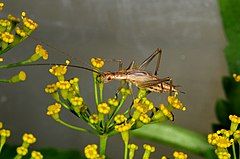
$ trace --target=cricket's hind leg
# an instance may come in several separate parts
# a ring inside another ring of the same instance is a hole
[[[156,74],[157,76],[160,65],[160,61],[161,61],[162,50],[160,48],[156,48],[158,49],[147,58],[143,61],[139,67],[139,69],[143,69],[148,66],[149,63],[158,55],[157,61],[154,73],[155,76]]]

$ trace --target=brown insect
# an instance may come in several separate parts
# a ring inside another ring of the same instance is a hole
[[[125,80],[128,84],[133,84],[138,87],[146,89],[151,92],[155,92],[159,93],[168,92],[171,94],[173,92],[177,92],[176,85],[175,87],[172,83],[172,79],[170,77],[162,78],[161,78],[157,76],[159,68],[161,58],[162,50],[158,48],[158,49],[147,58],[143,61],[139,67],[134,68],[134,61],[131,62],[130,66],[126,69],[122,69],[122,63],[123,62],[119,61],[119,71],[113,72],[108,71],[99,74],[99,77],[102,82],[107,83],[113,80]],[[144,69],[157,55],[158,57],[155,70],[153,74],[146,71]]]
[[[122,69],[123,64],[121,60],[111,60],[119,63],[119,70],[114,72],[109,71],[103,72],[98,72],[90,68],[84,67],[83,66],[69,65],[67,66],[72,67],[79,68],[98,73],[98,77],[100,83],[101,82],[107,83],[113,80],[123,80],[125,81],[129,84],[130,88],[132,84],[138,87],[139,88],[143,88],[151,92],[163,93],[164,92],[169,92],[170,96],[173,92],[177,92],[179,91],[175,88],[178,86],[173,85],[172,79],[169,77],[161,78],[157,76],[160,64],[162,52],[161,48],[157,48],[152,54],[141,63],[139,67],[135,67],[134,65],[134,61],[132,61],[130,65],[126,69]],[[154,73],[150,73],[144,70],[147,66],[157,55],[157,61]],[[35,37],[32,39],[41,43],[61,53],[71,56],[63,51],[55,47],[54,47],[47,43],[43,42]],[[31,65],[66,65],[64,64],[28,64]]]

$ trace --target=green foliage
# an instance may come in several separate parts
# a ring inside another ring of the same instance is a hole
[[[200,134],[186,129],[175,125],[176,124],[162,123],[161,124],[157,124],[147,125],[139,129],[132,132],[132,136],[133,135],[142,139],[145,139],[163,144],[165,144],[172,147],[193,153],[198,155],[203,156],[206,158],[212,159],[216,158],[212,148],[208,143],[206,137]]]
[[[239,11],[240,5],[240,1],[238,0],[219,0],[219,4],[222,17],[223,24],[225,32],[228,42],[228,44],[224,51],[228,66],[229,74],[230,72],[230,77],[224,77],[222,82],[223,84],[225,95],[226,95],[226,99],[221,99],[217,101],[216,106],[216,114],[220,124],[215,124],[213,128],[216,130],[217,129],[222,128],[226,128],[230,126],[230,122],[228,121],[228,117],[230,114],[234,114],[238,116],[240,115],[240,97],[239,99],[240,91],[240,84],[238,83],[231,77],[233,73],[239,74],[240,72],[240,9]]]
[[[240,42],[239,44],[240,38],[240,11],[239,9],[240,5],[240,1],[238,0],[219,0],[220,12],[221,12],[222,20],[225,32],[228,42],[228,44],[226,48],[225,49],[225,56],[227,61],[230,74],[236,73],[240,73]]]
[[[71,158],[74,159],[76,158],[81,159],[85,159],[85,157],[82,157],[84,156],[80,154],[80,152],[72,150],[59,150],[51,148],[44,148],[39,150],[43,155],[45,159],[67,159]],[[0,158],[9,159],[13,159],[16,154],[16,148],[17,147],[13,146],[6,145],[3,150],[4,151],[0,154]],[[30,153],[29,155],[23,158],[24,159],[30,158]]]

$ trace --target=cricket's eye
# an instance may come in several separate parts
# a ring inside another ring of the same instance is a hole
[[[111,80],[111,77],[108,77],[107,80]]]

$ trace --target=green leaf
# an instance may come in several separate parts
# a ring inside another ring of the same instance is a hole
[[[206,158],[213,159],[215,155],[213,151],[213,147],[209,145],[207,141],[207,137],[200,134],[181,127],[177,126],[167,123],[162,123],[160,124],[155,124],[147,125],[139,129],[132,132],[132,136],[133,135],[142,139],[145,139],[153,141],[158,143],[165,144],[169,146],[183,150],[185,150],[198,155],[205,156]]]
[[[240,1],[238,0],[219,0],[220,12],[221,12],[222,20],[226,36],[228,40],[228,45],[225,50],[225,56],[227,61],[230,74],[236,73],[240,73],[240,42],[239,44],[240,38],[240,11],[239,9],[240,5]]]

